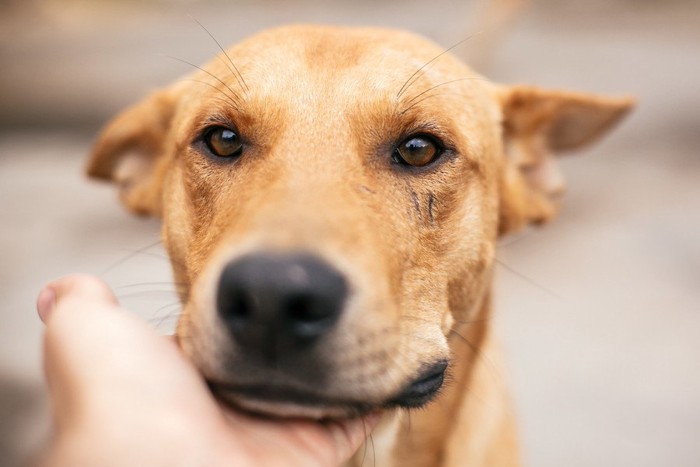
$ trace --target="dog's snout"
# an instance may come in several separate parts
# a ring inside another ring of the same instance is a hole
[[[308,254],[250,254],[233,261],[226,266],[221,274],[217,296],[217,306],[219,315],[231,332],[238,345],[268,355],[274,355],[279,352],[295,350],[316,340],[325,334],[334,326],[341,314],[348,291],[347,282],[341,273],[320,259]]]

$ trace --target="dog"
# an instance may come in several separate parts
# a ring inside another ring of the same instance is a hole
[[[519,460],[516,432],[505,383],[493,373],[501,365],[491,329],[491,288],[496,240],[530,225],[541,225],[557,215],[564,186],[555,157],[593,142],[618,123],[633,105],[633,100],[492,83],[431,42],[403,31],[302,25],[264,31],[226,50],[183,80],[158,91],[116,117],[99,136],[88,164],[88,175],[116,183],[122,203],[134,213],[158,217],[183,306],[176,333],[183,351],[195,363],[218,399],[247,411],[273,416],[323,418],[350,417],[381,409],[384,415],[372,437],[373,446],[358,453],[350,465],[401,466],[515,466]]]

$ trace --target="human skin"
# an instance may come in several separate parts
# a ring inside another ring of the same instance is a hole
[[[44,365],[50,398],[53,409],[54,436],[41,462],[41,466],[89,465],[111,467],[140,465],[176,467],[181,466],[336,466],[347,460],[360,446],[377,421],[377,414],[350,420],[321,421],[268,419],[241,413],[224,406],[214,399],[196,369],[183,355],[175,340],[160,335],[135,315],[120,308],[110,289],[100,280],[90,276],[74,275],[57,280],[45,286],[38,299],[37,309],[46,326],[44,340]]]

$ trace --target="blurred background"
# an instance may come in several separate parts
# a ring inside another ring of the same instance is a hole
[[[232,43],[265,27],[292,22],[314,22],[401,27],[420,33],[447,47],[476,32],[484,31],[454,51],[495,81],[637,96],[640,106],[616,132],[590,150],[562,160],[569,188],[562,216],[550,226],[501,242],[496,287],[496,324],[506,350],[508,373],[516,405],[527,466],[700,466],[700,40],[700,3],[696,0],[481,0],[229,1],[3,0],[0,4],[0,360],[0,466],[22,465],[42,443],[47,431],[47,406],[41,383],[41,326],[34,309],[35,296],[43,282],[75,270],[98,274],[114,287],[122,302],[167,332],[178,312],[167,262],[159,246],[157,222],[132,218],[118,204],[112,188],[85,180],[82,168],[96,132],[114,113],[190,70],[166,54],[199,64],[217,53],[216,46],[189,15],[201,21],[221,43]]]

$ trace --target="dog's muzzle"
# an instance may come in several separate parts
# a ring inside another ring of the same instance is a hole
[[[349,283],[341,272],[318,257],[305,253],[279,253],[261,252],[238,257],[225,266],[219,278],[216,300],[216,311],[230,338],[232,347],[222,373],[209,375],[207,379],[212,391],[222,400],[251,411],[284,416],[307,416],[316,417],[356,415],[381,407],[420,407],[433,398],[442,385],[447,362],[439,361],[423,365],[411,379],[404,382],[401,386],[367,396],[367,390],[376,388],[363,380],[354,390],[351,379],[340,385],[333,385],[335,377],[346,378],[354,372],[345,350],[337,341],[344,333],[341,321],[351,293]]]

